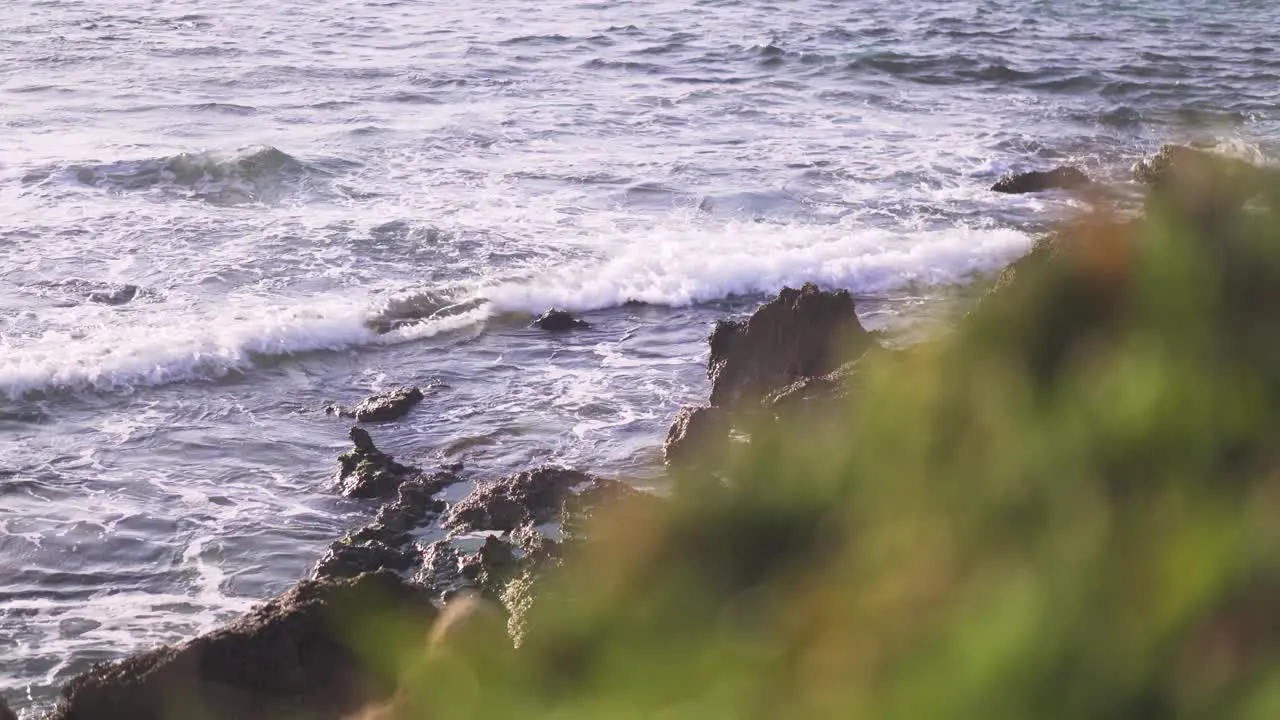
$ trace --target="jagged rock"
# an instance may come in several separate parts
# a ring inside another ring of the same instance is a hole
[[[318,580],[351,578],[363,574],[382,570],[405,572],[412,569],[418,561],[418,554],[410,548],[400,547],[375,539],[358,540],[354,534],[332,543],[313,571],[312,578]]]
[[[991,191],[1008,194],[1025,194],[1057,189],[1074,189],[1092,184],[1090,178],[1080,169],[1070,166],[1064,166],[1047,171],[1034,171],[1008,174],[1002,177],[991,187]]]
[[[564,499],[561,514],[561,529],[566,542],[584,541],[588,538],[588,530],[597,513],[606,508],[617,508],[626,504],[660,503],[664,502],[652,494],[638,490],[623,482],[601,478],[593,478],[585,484],[579,487]],[[555,552],[549,556],[554,558]]]
[[[490,535],[475,553],[462,557],[459,567],[459,574],[485,595],[495,599],[499,598],[506,584],[518,573],[520,564],[511,545]]]
[[[547,467],[524,472],[487,483],[477,485],[471,494],[453,506],[445,519],[445,526],[457,531],[493,530],[512,531],[525,524],[539,524],[551,521],[558,517],[563,503],[574,487],[594,480],[593,476],[571,470]]]
[[[465,584],[461,575],[461,557],[457,549],[449,540],[439,540],[428,545],[422,554],[421,569],[415,578],[416,582],[429,589],[434,597],[443,597],[458,590]]]
[[[340,470],[339,480],[342,494],[348,497],[360,499],[383,497],[395,492],[401,484],[421,473],[419,469],[397,463],[389,456],[377,449],[367,431],[354,426],[349,433],[355,448],[351,451],[339,456]]]
[[[327,720],[340,718],[368,704],[385,700],[394,690],[394,682],[367,666],[367,649],[353,648],[350,643],[358,627],[392,612],[399,618],[415,618],[423,634],[437,614],[426,593],[385,572],[339,581],[306,581],[227,626],[180,645],[162,647],[119,662],[100,664],[73,680],[66,688],[50,720],[168,720],[181,717],[228,718],[259,720],[287,717]]]
[[[664,459],[671,466],[692,466],[713,463],[722,456],[729,440],[731,421],[729,413],[721,407],[684,406],[679,410],[668,431],[664,445]]]
[[[801,379],[784,388],[780,388],[771,393],[762,401],[765,408],[780,420],[819,417],[833,410],[855,390],[863,379],[863,371],[868,363],[876,359],[884,360],[903,352],[880,349],[869,351],[857,360],[847,363],[827,374]]]
[[[588,323],[576,318],[567,311],[552,309],[535,320],[533,326],[552,332],[561,332],[576,329],[584,329],[590,327]]]
[[[359,422],[379,422],[395,420],[407,414],[413,406],[420,402],[424,397],[422,390],[416,387],[403,387],[377,394],[367,398],[355,407],[351,413]]]
[[[88,299],[92,302],[109,305],[121,305],[132,301],[137,295],[140,289],[136,286],[128,284],[118,285],[112,284],[92,292],[88,295]]]
[[[855,311],[853,299],[847,291],[826,292],[811,283],[799,289],[784,288],[778,297],[761,306],[748,320],[737,322],[719,321],[710,338],[711,352],[708,371],[712,384],[711,405],[731,410],[758,404],[767,393],[803,377],[822,375],[859,356],[867,349],[876,345],[874,338],[861,324]]]
[[[1154,155],[1139,161],[1133,168],[1134,177],[1137,181],[1154,186],[1164,185],[1176,177],[1221,178],[1225,176],[1240,174],[1252,175],[1258,171],[1255,167],[1241,160],[1189,146],[1166,144]]]
[[[446,508],[445,503],[434,499],[434,495],[446,487],[461,480],[454,474],[449,472],[438,472],[426,477],[417,477],[406,481],[398,487],[396,500],[380,508],[372,526],[386,528],[392,531],[405,532],[425,523],[429,517],[442,513]]]

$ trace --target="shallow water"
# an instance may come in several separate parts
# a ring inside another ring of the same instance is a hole
[[[0,506],[0,694],[31,712],[88,663],[198,633],[297,581],[332,539],[371,514],[370,505],[336,498],[330,482],[347,428],[322,410],[401,383],[436,387],[405,421],[371,430],[383,447],[424,464],[461,459],[476,478],[547,462],[655,482],[661,436],[679,404],[704,396],[704,339],[714,319],[748,311],[763,294],[808,281],[855,290],[867,325],[926,334],[955,287],[1023,252],[1035,231],[1073,208],[1063,196],[1001,197],[985,190],[1001,172],[1075,162],[1100,179],[1123,181],[1132,162],[1167,140],[1198,139],[1261,162],[1280,148],[1280,13],[1271,2],[852,2],[794,1],[409,3],[326,0],[269,3],[126,0],[9,0],[0,14]],[[582,311],[594,329],[555,338],[527,328],[528,315],[554,305]],[[389,304],[433,309],[462,306],[380,337],[365,326]],[[127,303],[103,304],[125,284],[140,288]]]

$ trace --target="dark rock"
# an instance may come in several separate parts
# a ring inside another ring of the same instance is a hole
[[[136,297],[139,291],[137,286],[126,284],[122,285],[108,285],[101,289],[91,292],[87,298],[92,302],[109,305],[120,305],[128,303]]]
[[[462,557],[459,567],[460,575],[488,597],[499,599],[505,585],[520,571],[519,562],[511,545],[490,535],[476,553]]]
[[[1,697],[0,699],[0,720],[18,720],[16,715],[9,707]]]
[[[418,554],[410,548],[395,547],[378,540],[357,541],[352,534],[346,538],[332,543],[326,553],[317,564],[313,571],[312,578],[318,580],[325,580],[351,578],[362,574],[384,570],[399,572],[410,571],[418,563]]]
[[[342,494],[348,497],[360,499],[383,497],[395,492],[401,484],[420,474],[421,470],[397,463],[389,456],[377,449],[367,431],[353,427],[349,433],[355,448],[351,451],[339,456],[340,470],[339,483]]]
[[[828,413],[837,409],[861,383],[866,378],[863,372],[869,363],[876,359],[887,359],[905,351],[893,351],[881,349],[869,351],[857,360],[845,364],[830,373],[801,379],[790,385],[773,391],[762,401],[765,408],[779,420],[810,419],[820,419]]]
[[[731,419],[728,411],[718,407],[683,406],[678,412],[669,429],[664,445],[664,459],[671,466],[698,466],[716,462],[723,454],[729,441]]]
[[[224,628],[179,645],[163,647],[119,662],[100,664],[73,680],[66,688],[50,720],[168,720],[181,717],[228,718],[254,720],[284,717],[337,720],[368,704],[385,700],[394,690],[394,683],[368,667],[367,649],[353,648],[349,643],[359,627],[388,613],[420,622],[422,634],[437,614],[427,595],[390,573],[375,573],[340,581],[306,581]]]
[[[381,422],[395,420],[407,414],[412,407],[421,401],[424,397],[422,390],[416,387],[399,388],[374,395],[366,399],[354,408],[351,414],[360,422]]]
[[[446,487],[461,480],[455,475],[447,472],[437,472],[428,477],[416,477],[402,483],[397,489],[397,499],[380,508],[372,526],[378,528],[384,528],[393,532],[406,532],[424,524],[429,518],[444,512],[446,504],[434,499],[434,495]]]
[[[584,329],[590,327],[588,323],[576,318],[567,311],[552,309],[535,320],[533,326],[552,332],[561,332],[576,329]]]
[[[803,377],[822,375],[859,356],[867,349],[876,345],[874,337],[863,328],[856,313],[852,297],[847,291],[827,292],[810,283],[799,289],[784,288],[778,297],[763,305],[746,321],[717,323],[710,339],[711,351],[708,373],[713,385],[709,404],[730,410],[757,405],[767,393]]]
[[[1140,160],[1133,168],[1134,178],[1139,182],[1159,187],[1178,177],[1191,177],[1210,178],[1220,176],[1224,174],[1251,173],[1257,170],[1253,166],[1243,161],[1193,147],[1171,144],[1166,144],[1153,156]]]
[[[539,524],[558,519],[564,500],[571,494],[574,487],[592,481],[594,477],[577,471],[547,467],[524,472],[477,486],[470,495],[453,506],[445,519],[445,526],[457,531],[493,530],[510,531],[527,524]]]
[[[584,485],[579,487],[564,500],[561,515],[561,529],[567,542],[584,541],[589,538],[588,530],[600,511],[607,509],[617,509],[627,506],[633,507],[664,502],[652,494],[638,490],[625,483],[601,478],[593,478]],[[554,558],[557,553],[552,553],[548,556]],[[559,548],[546,548],[550,550]]]
[[[461,556],[452,543],[446,540],[432,542],[423,552],[421,562],[423,566],[414,580],[431,591],[433,597],[443,597],[458,590],[465,585],[461,572]]]
[[[1002,177],[992,186],[991,190],[999,193],[1014,194],[1034,193],[1057,189],[1074,189],[1092,184],[1090,178],[1082,171],[1075,167],[1064,166],[1048,171],[1034,171],[1009,174]]]

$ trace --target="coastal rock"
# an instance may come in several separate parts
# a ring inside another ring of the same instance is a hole
[[[2,697],[0,699],[0,720],[18,720],[16,715],[5,702]]]
[[[590,327],[588,323],[576,318],[567,311],[552,309],[535,320],[533,326],[552,332],[562,332],[577,329],[584,329]]]
[[[487,597],[499,599],[507,583],[519,573],[520,563],[511,544],[490,536],[476,552],[460,559],[459,574]]]
[[[456,531],[472,531],[487,530],[512,531],[523,525],[550,522],[559,516],[562,504],[575,487],[594,480],[593,476],[567,469],[548,467],[524,472],[477,486],[470,495],[453,506],[445,519],[445,526]]]
[[[668,431],[663,449],[666,463],[672,466],[695,466],[714,461],[722,455],[729,440],[731,420],[728,412],[722,408],[713,406],[696,406],[686,405],[679,410]]]
[[[847,291],[827,292],[807,283],[800,289],[784,288],[778,297],[761,306],[748,320],[736,322],[722,321],[717,323],[710,339],[711,353],[708,370],[712,385],[710,405],[728,409],[757,405],[767,393],[804,377],[822,375],[859,356],[876,343],[872,335],[860,324],[851,295]]]
[[[363,499],[383,497],[395,492],[401,484],[421,473],[418,469],[397,463],[389,456],[377,449],[367,431],[354,426],[349,433],[355,447],[352,451],[339,456],[340,470],[339,482],[342,494],[350,498]]]
[[[359,422],[384,422],[398,419],[408,413],[413,406],[423,400],[425,394],[417,387],[403,387],[373,395],[360,403],[350,412]]]
[[[991,188],[991,191],[1008,194],[1019,194],[1034,193],[1057,189],[1074,189],[1088,185],[1092,182],[1085,173],[1076,167],[1064,166],[1047,171],[1034,171],[1008,174],[999,179]]]
[[[138,294],[139,290],[137,286],[129,284],[116,285],[111,284],[89,293],[88,298],[90,302],[109,305],[123,305],[133,300]]]
[[[426,477],[416,477],[403,482],[397,489],[396,499],[380,508],[371,527],[392,532],[406,532],[424,524],[430,518],[443,512],[446,508],[445,503],[434,499],[434,495],[446,487],[460,481],[456,474],[446,471],[440,471]]]
[[[228,718],[251,720],[288,717],[328,720],[340,718],[368,704],[385,700],[395,691],[394,682],[369,669],[365,655],[349,643],[362,624],[390,613],[419,622],[423,635],[437,614],[426,593],[383,571],[340,581],[305,581],[224,628],[179,645],[163,647],[119,662],[100,664],[73,680],[66,688],[50,720],[168,720],[181,717]]]
[[[313,570],[312,579],[327,580],[351,578],[367,573],[385,570],[402,573],[411,570],[418,561],[418,554],[409,548],[397,547],[377,539],[358,540],[353,534],[332,544]]]
[[[422,553],[421,568],[414,581],[427,588],[434,598],[442,598],[465,586],[460,570],[461,556],[456,547],[449,540],[439,540],[428,545]]]
[[[1135,180],[1149,185],[1158,186],[1164,185],[1177,176],[1190,176],[1211,177],[1226,171],[1238,171],[1246,167],[1252,167],[1242,161],[1230,158],[1204,150],[1182,145],[1166,144],[1155,154],[1141,160],[1134,165],[1133,171]]]

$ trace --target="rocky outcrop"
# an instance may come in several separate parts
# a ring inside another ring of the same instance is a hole
[[[400,573],[411,572],[422,559],[409,531],[422,526],[445,510],[446,503],[434,499],[435,493],[460,480],[453,472],[441,471],[428,476],[417,476],[402,483],[397,489],[397,499],[382,506],[371,523],[350,533],[332,544],[313,570],[313,579],[331,579],[344,578],[384,569]]]
[[[1232,178],[1244,178],[1255,179],[1260,170],[1254,166],[1242,160],[1205,150],[1183,145],[1166,144],[1155,154],[1136,163],[1133,170],[1135,180],[1156,187],[1164,186],[1176,179],[1221,180]]]
[[[139,287],[129,284],[111,284],[103,286],[101,289],[90,292],[88,296],[89,301],[96,303],[110,305],[123,305],[133,300],[139,294]]]
[[[376,394],[367,398],[349,411],[340,411],[341,415],[350,416],[361,422],[384,422],[399,419],[409,412],[415,405],[423,400],[424,394],[419,387],[402,387]]]
[[[415,618],[424,634],[437,613],[425,593],[389,573],[375,573],[335,582],[305,581],[226,627],[180,645],[164,647],[118,662],[101,664],[70,682],[50,720],[167,720],[190,717],[247,720],[282,718],[337,719],[370,703],[386,700],[395,689],[393,682],[367,667],[367,648],[352,647],[362,625],[391,611],[401,618]]]
[[[799,289],[784,288],[778,297],[761,306],[748,320],[737,322],[719,321],[710,338],[711,354],[708,371],[712,384],[710,405],[737,411],[746,406],[757,406],[764,396],[801,378],[827,374],[877,344],[860,323],[850,294],[846,291],[827,292],[810,283]]]
[[[728,412],[722,408],[711,406],[698,406],[686,405],[679,410],[668,431],[663,450],[666,464],[676,467],[689,467],[713,463],[722,456],[729,440],[731,420]]]
[[[350,431],[350,436],[355,446],[353,450],[339,456],[340,469],[339,482],[342,494],[351,498],[363,499],[385,497],[395,492],[404,482],[421,473],[419,469],[397,463],[394,459],[377,449],[369,433],[361,428],[353,427]]]
[[[1069,190],[1091,185],[1091,179],[1080,169],[1070,166],[1064,166],[1047,171],[1034,171],[1008,174],[1000,178],[990,189],[995,192],[1009,194],[1026,194],[1058,189]]]
[[[567,311],[552,309],[539,317],[531,324],[535,327],[552,332],[562,332],[577,329],[584,329],[590,327],[588,323],[575,317]]]
[[[513,531],[524,525],[549,522],[558,518],[565,500],[577,486],[598,481],[595,477],[577,471],[551,467],[546,467],[520,473],[487,483],[478,484],[471,494],[453,506],[445,518],[445,526],[455,531]]]

